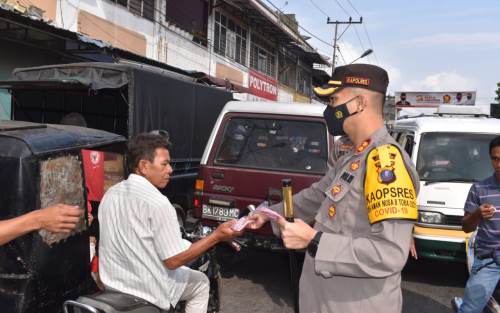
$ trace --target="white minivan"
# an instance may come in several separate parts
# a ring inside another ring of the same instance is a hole
[[[485,179],[493,173],[489,156],[489,143],[492,139],[500,134],[500,120],[489,117],[487,113],[482,112],[481,107],[448,106],[441,106],[437,112],[430,116],[421,115],[414,117],[405,117],[398,119],[392,131],[393,136],[407,152],[416,166],[420,179],[420,190],[418,198],[419,216],[414,232],[414,237],[419,256],[436,260],[465,262],[465,242],[467,235],[461,229],[461,223],[464,212],[463,208],[472,183]]]

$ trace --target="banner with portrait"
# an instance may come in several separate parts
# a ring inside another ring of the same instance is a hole
[[[440,105],[461,105],[474,106],[476,98],[476,91],[464,91],[442,92],[411,92],[399,91],[395,93],[395,103],[397,107],[437,107]]]

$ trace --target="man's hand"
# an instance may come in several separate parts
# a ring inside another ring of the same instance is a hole
[[[265,224],[269,221],[269,217],[261,213],[255,213],[248,216],[248,220],[249,222],[246,228],[251,229],[259,229]]]
[[[477,229],[478,224],[479,224],[481,219],[486,220],[490,219],[494,216],[496,209],[494,205],[488,204],[481,204],[477,210],[472,213],[465,212],[462,221],[462,230],[467,233],[471,232]]]
[[[242,235],[244,231],[236,231],[232,229],[232,227],[236,222],[236,220],[231,220],[219,225],[219,226],[215,229],[214,234],[218,241],[229,241],[234,238]]]
[[[82,210],[77,206],[71,206],[63,204],[57,204],[52,206],[51,206],[35,211],[36,217],[38,224],[38,229],[44,229],[51,232],[59,233],[68,233],[75,229],[76,225],[80,219],[83,214],[83,210]]]
[[[209,235],[193,243],[188,249],[181,252],[163,261],[166,267],[170,270],[174,270],[194,260],[204,253],[217,244],[222,241],[230,242],[234,238],[243,234],[243,231],[235,231],[231,228],[236,222],[236,220],[232,220],[219,225],[210,235]]]
[[[285,245],[288,249],[302,249],[307,247],[309,243],[314,237],[316,235],[317,231],[300,219],[295,219],[293,223],[287,222],[284,218],[280,218],[278,221],[281,231],[281,236],[283,241]]]
[[[410,254],[416,261],[418,258],[418,256],[415,243],[413,236],[412,236],[410,244]]]
[[[487,220],[493,217],[496,211],[495,206],[494,206],[490,204],[482,204],[477,211],[476,211],[479,217],[485,220]]]

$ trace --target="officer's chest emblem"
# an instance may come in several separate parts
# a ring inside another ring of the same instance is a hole
[[[361,161],[359,160],[357,160],[353,162],[350,165],[350,167],[351,171],[355,171],[359,169]]]
[[[328,214],[329,218],[333,218],[336,214],[336,207],[333,205],[331,205],[328,209]]]
[[[365,140],[358,148],[357,146],[356,153],[359,154],[366,150],[366,149],[369,145],[371,141],[371,139],[369,139]]]
[[[341,191],[342,193],[342,188],[343,188],[341,184],[337,184],[333,186],[331,190],[332,195],[335,196],[339,194]]]

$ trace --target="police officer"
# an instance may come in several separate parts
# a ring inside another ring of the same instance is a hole
[[[387,72],[379,67],[366,64],[354,64],[336,68],[332,79],[325,88],[318,87],[313,91],[320,96],[329,98],[329,104],[324,113],[329,132],[334,136],[347,135],[355,145],[352,150],[340,158],[321,180],[295,195],[293,201],[296,219],[292,224],[283,219],[272,223],[274,232],[281,236],[286,247],[290,249],[307,249],[299,287],[300,312],[304,313],[325,312],[353,313],[366,312],[396,313],[402,311],[401,271],[407,260],[413,225],[417,217],[416,199],[419,183],[416,171],[409,157],[387,132],[383,119],[383,105],[388,82]],[[257,229],[269,220],[264,215],[254,214],[248,228]],[[282,204],[271,207],[282,214]]]

